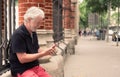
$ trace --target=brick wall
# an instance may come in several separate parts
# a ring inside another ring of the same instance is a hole
[[[75,17],[76,13],[75,15],[76,9],[75,11],[76,5],[76,4],[71,3],[71,22],[70,20],[71,23],[70,28],[72,28],[72,30],[75,26]]]
[[[53,25],[53,5],[52,0],[18,0],[19,12],[19,25],[23,23],[23,15],[24,15],[26,10],[30,7],[32,6],[36,6],[42,8],[43,11],[44,9],[45,15],[45,19],[41,25],[40,24],[40,29],[46,29],[47,30],[52,29]],[[75,9],[74,6],[71,6],[71,1],[69,0],[63,0],[63,27],[69,29],[74,28],[74,21],[75,19],[71,17],[75,16],[75,15],[72,11],[71,13],[71,9]]]
[[[36,6],[41,8],[45,13],[45,19],[40,26],[40,29],[52,29],[52,19],[53,21],[52,16],[52,0],[18,0],[19,12],[19,24],[22,24],[24,19],[23,18],[24,15],[26,10],[30,7],[32,6]]]
[[[69,29],[70,27],[70,0],[64,0],[63,3],[63,13],[64,23],[63,21],[64,28]]]
[[[53,25],[53,14],[52,16],[53,12],[53,7],[52,0],[45,0],[45,29],[52,29]]]
[[[75,6],[76,5],[72,4],[70,0],[64,0],[63,3],[63,15],[64,19],[63,24],[64,22],[63,26],[64,24],[64,28],[69,29],[73,29],[75,26]]]

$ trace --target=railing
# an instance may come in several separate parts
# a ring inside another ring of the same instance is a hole
[[[9,55],[7,51],[6,50],[8,42],[8,41],[10,38],[12,34],[15,29],[15,0],[0,0],[0,6],[3,6],[1,7],[0,8],[0,75],[5,70],[9,68],[9,59],[8,61],[9,57],[8,55]]]

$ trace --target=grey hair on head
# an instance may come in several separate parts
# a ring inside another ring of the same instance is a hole
[[[28,21],[28,18],[34,19],[35,17],[39,16],[43,18],[45,17],[44,11],[42,10],[38,7],[33,6],[29,8],[24,15],[24,22]]]

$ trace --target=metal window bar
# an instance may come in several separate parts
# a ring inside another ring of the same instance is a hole
[[[4,46],[8,45],[7,44],[7,28],[8,30],[7,25],[7,0],[4,0],[4,44],[5,42]],[[4,52],[5,50],[5,46],[3,52],[5,53],[3,54],[6,54],[6,52]],[[5,59],[6,55],[5,55],[3,55],[5,61]],[[5,63],[6,65],[6,60]]]
[[[1,36],[2,38],[2,7],[0,7],[0,68],[2,65],[2,61],[1,63],[2,59],[2,49],[1,48],[2,40]],[[0,6],[2,6],[2,0],[0,0]]]
[[[64,36],[63,27],[62,21],[63,22],[62,20],[63,16],[62,12],[63,14],[62,0],[53,0],[53,30],[54,34],[53,35],[54,43],[57,43],[57,47],[63,51],[65,50],[61,48],[59,44],[61,42],[66,45],[68,45],[62,40],[64,40]],[[65,52],[62,53],[62,54],[63,55]]]
[[[59,42],[59,41],[64,39],[63,34],[62,20],[62,0],[53,0],[53,29],[54,33],[53,36],[54,42]]]
[[[0,0],[0,5],[3,6],[1,5],[5,6],[3,7],[4,8],[0,7],[0,36],[1,37],[3,38],[0,38],[0,75],[1,74],[6,71],[6,69],[10,68],[9,67],[9,60],[8,60],[9,58],[9,54],[6,50],[6,48],[8,44],[8,40],[9,40],[11,36],[13,31],[15,30],[15,0]],[[2,19],[2,13],[1,12],[4,11],[3,13],[4,17],[4,23],[3,21],[4,25],[2,25],[2,21],[3,17]],[[4,26],[4,27],[2,30],[2,26]],[[3,35],[2,36],[2,31],[3,31]]]
[[[9,18],[9,36],[11,36],[11,32],[12,26],[11,27],[12,23],[11,16],[12,18],[11,14],[13,14],[11,12],[12,0],[9,0],[8,4],[9,2],[8,6],[8,10],[9,14],[8,12],[9,16],[8,14]]]
[[[13,22],[12,26],[13,24],[13,31],[11,32],[15,31],[16,23],[16,18],[15,14],[16,16],[15,5],[15,0],[12,0],[12,9],[13,13],[12,11],[13,15],[13,19],[12,24]]]

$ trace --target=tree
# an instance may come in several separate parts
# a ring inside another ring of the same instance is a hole
[[[80,19],[81,23],[80,24],[84,25],[88,25],[87,18],[88,18],[88,14],[91,12],[92,13],[98,13],[100,16],[101,25],[100,23],[101,27],[106,27],[107,25],[107,23],[105,23],[108,22],[107,20],[108,16],[107,18],[107,13],[109,9],[109,3],[111,3],[111,7],[114,11],[116,8],[116,7],[120,6],[120,0],[84,0],[82,4],[80,6],[80,12],[84,14],[82,14],[80,15]],[[106,22],[103,22],[105,21],[106,21]]]
[[[104,0],[86,0],[87,4],[87,8],[91,10],[92,13],[98,13],[100,17],[100,23],[101,21],[100,26],[102,28],[106,27],[104,26],[104,22],[102,21],[106,21],[104,20],[108,17],[106,17],[107,9],[107,3],[104,3]]]
[[[115,22],[117,25],[118,21],[118,12],[114,12],[116,13],[113,13],[111,17],[112,19],[113,20],[117,22]],[[119,14],[120,16],[120,13]],[[120,24],[120,21],[119,22]],[[115,26],[116,26],[116,25],[115,24]]]
[[[80,23],[79,23],[81,28],[85,28],[84,29],[88,27],[88,15],[89,11],[86,7],[86,5],[87,5],[85,1],[83,1],[82,4],[81,3],[79,7],[80,11]]]

